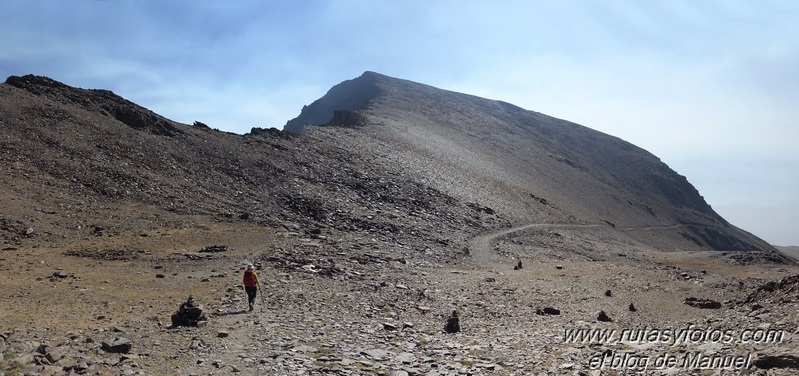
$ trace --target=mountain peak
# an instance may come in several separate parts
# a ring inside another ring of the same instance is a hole
[[[336,110],[356,111],[366,106],[379,92],[377,81],[384,76],[374,72],[366,71],[360,77],[345,81],[332,87],[326,94],[309,105],[303,107],[299,116],[287,122],[282,130],[293,133],[304,133],[306,125],[320,125],[328,123],[332,120]]]
[[[656,247],[673,248],[708,248],[716,250],[746,250],[769,249],[769,245],[732,226],[711,208],[693,185],[651,153],[628,142],[581,125],[528,110],[503,102],[445,90],[372,72],[365,72],[360,76],[334,86],[325,95],[304,108],[298,117],[288,122],[284,131],[303,133],[305,125],[365,125],[369,128],[353,136],[353,151],[374,143],[381,145],[381,151],[396,161],[417,161],[408,165],[409,170],[421,175],[438,189],[470,202],[481,202],[504,214],[515,224],[534,219],[544,223],[600,224],[621,230],[619,235],[632,237]],[[651,228],[659,231],[655,238],[630,234],[652,232]]]

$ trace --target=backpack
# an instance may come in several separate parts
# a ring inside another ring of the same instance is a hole
[[[244,274],[244,285],[247,286],[256,286],[257,284],[256,276],[254,270],[246,270]]]

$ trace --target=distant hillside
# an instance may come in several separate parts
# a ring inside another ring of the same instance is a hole
[[[777,249],[784,254],[798,261],[799,261],[799,246],[776,246]]]
[[[367,71],[361,76],[335,86],[323,97],[303,109],[300,115],[286,124],[287,131],[304,132],[304,125],[334,125],[357,128],[344,143],[353,153],[378,145],[384,160],[408,171],[420,174],[436,188],[463,200],[484,203],[516,224],[551,223],[602,224],[616,229],[617,235],[663,249],[703,249],[756,251],[774,249],[764,241],[731,225],[715,212],[688,181],[650,153],[623,140],[580,125],[523,109],[506,103],[448,91]],[[335,130],[317,130],[334,138]]]

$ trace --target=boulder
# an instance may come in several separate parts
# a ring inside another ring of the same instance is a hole
[[[535,314],[540,315],[560,315],[560,310],[552,307],[543,307],[545,308],[537,309]]]
[[[53,347],[48,347],[46,352],[45,354],[45,358],[52,364],[54,364],[64,358],[64,354],[63,353],[59,348]]]
[[[775,355],[761,356],[754,360],[753,365],[760,369],[799,369],[799,357],[792,354],[783,354],[781,355]]]
[[[610,322],[613,320],[603,311],[599,311],[597,315],[597,320],[603,322]]]
[[[395,359],[396,362],[404,364],[411,364],[417,362],[417,360],[416,356],[412,353],[407,352],[403,352],[398,355]]]
[[[52,274],[52,277],[57,278],[66,278],[71,276],[71,274],[61,271],[57,271]]]
[[[131,340],[127,338],[122,337],[116,339],[110,343],[106,342],[102,342],[101,348],[105,351],[111,353],[128,353],[132,350],[132,345]]]
[[[389,359],[391,354],[385,350],[373,348],[374,349],[368,349],[360,352],[362,353],[360,354],[370,359],[381,361]]]

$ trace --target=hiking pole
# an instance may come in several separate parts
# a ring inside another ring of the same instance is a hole
[[[261,298],[262,304],[261,308],[261,312],[263,312],[266,302],[265,304],[264,292],[262,288],[262,284],[261,284],[260,280],[258,280],[259,292],[259,294]]]

